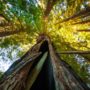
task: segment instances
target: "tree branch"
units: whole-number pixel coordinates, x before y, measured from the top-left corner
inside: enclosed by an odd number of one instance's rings
[[[6,31],[0,32],[0,37],[3,37],[12,35],[17,34],[21,32],[25,32],[25,30],[16,30],[12,31]]]
[[[84,16],[84,17],[88,15],[86,14],[90,15],[90,7],[87,7],[86,9],[79,12],[63,20],[56,23],[57,24],[65,22],[73,19],[80,16]]]
[[[57,54],[90,54],[90,51],[60,51],[62,52],[57,52]]]
[[[80,29],[82,30],[77,30],[77,32],[90,32],[90,29]]]
[[[71,25],[79,24],[83,24],[90,23],[90,20],[84,20],[86,21],[82,21],[74,23]]]

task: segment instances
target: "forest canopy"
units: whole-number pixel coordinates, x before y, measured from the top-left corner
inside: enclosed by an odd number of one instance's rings
[[[8,60],[8,64],[10,64],[25,54],[26,51],[30,49],[29,48],[35,44],[39,35],[44,33],[45,34],[50,37],[51,40],[55,49],[56,53],[61,56],[61,58],[67,62],[83,80],[90,86],[90,0],[0,0],[0,52],[0,63],[1,66],[3,62],[7,62]],[[78,54],[61,54],[64,50],[64,52],[69,51],[75,51],[79,52],[79,51],[83,52],[86,51],[89,53],[85,54],[86,53]],[[4,69],[0,71],[0,75],[11,65],[7,66],[6,64],[6,66],[2,66]]]

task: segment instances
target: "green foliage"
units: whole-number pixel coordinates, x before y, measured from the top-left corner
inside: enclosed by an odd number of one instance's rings
[[[3,73],[4,72],[0,72],[0,79],[1,77]]]
[[[7,47],[10,45],[17,45],[21,47],[26,51],[22,52],[19,52],[18,56],[22,56],[28,49],[30,47],[35,43],[35,40],[40,33],[46,33],[51,39],[57,52],[71,50],[90,50],[90,33],[85,32],[87,31],[81,32],[78,31],[81,30],[86,30],[90,29],[90,0],[57,0],[57,3],[53,3],[50,11],[45,11],[48,6],[48,0],[4,0],[6,1],[2,0],[0,2],[0,16],[4,18],[4,20],[1,20],[1,17],[0,20],[0,32],[10,31],[11,32],[14,30],[18,30],[21,32],[19,33],[13,34],[10,36],[2,38],[0,38],[0,47],[2,48]],[[88,67],[90,67],[90,56],[89,54],[87,55],[81,55],[85,58],[85,62],[83,66],[81,66],[80,62],[79,64],[75,58],[75,55],[61,55],[61,58],[71,65],[76,72],[77,72],[79,76],[83,78],[83,80],[87,82],[90,82],[90,80],[88,81],[89,75]],[[44,12],[49,12],[45,18]],[[7,20],[2,24],[4,25],[1,25],[1,21],[4,22],[2,21]],[[27,45],[27,47],[24,47],[24,45]],[[11,57],[10,55],[7,57]],[[53,1],[55,0],[51,0]],[[6,23],[7,21],[7,25]]]

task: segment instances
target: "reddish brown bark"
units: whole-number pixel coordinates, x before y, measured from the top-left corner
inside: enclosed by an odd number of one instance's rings
[[[45,12],[44,13],[44,18],[46,18],[49,14],[53,7],[56,3],[58,0],[48,0]]]
[[[14,69],[16,70],[12,70],[12,67],[9,72],[11,72],[10,74],[5,76],[2,80],[1,82],[0,80],[0,90],[74,90],[72,89],[77,90],[89,90],[89,89],[83,81],[78,76],[67,63],[62,60],[61,59],[61,58],[57,56],[50,40],[47,36],[43,36],[43,39],[42,41],[37,43],[26,55],[25,53],[25,57],[15,66],[18,66]],[[49,52],[49,54],[48,54],[45,62],[40,73],[35,80],[31,88],[26,89],[27,85],[25,85],[27,81],[31,74],[30,74],[33,69],[34,71],[34,72],[38,70],[38,68],[34,68],[42,57],[42,56],[45,52]],[[26,84],[30,85],[30,83],[28,83]],[[38,37],[41,38],[42,36]],[[31,81],[31,78],[30,79]]]

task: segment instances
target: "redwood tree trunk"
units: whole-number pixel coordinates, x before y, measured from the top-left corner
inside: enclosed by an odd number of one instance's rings
[[[53,48],[52,44],[49,38],[43,34],[38,39],[36,44],[19,60],[18,60],[11,65],[11,66],[5,73],[2,77],[0,83],[0,90],[89,90],[89,89],[85,83],[81,80],[79,76],[77,76],[77,75],[67,63],[60,59],[61,58],[57,56],[54,49]]]

